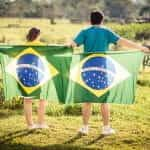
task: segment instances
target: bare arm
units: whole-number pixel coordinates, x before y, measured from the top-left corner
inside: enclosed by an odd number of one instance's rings
[[[150,52],[150,50],[146,47],[142,46],[131,41],[124,38],[120,38],[118,42],[116,43],[124,47],[126,47],[140,50],[147,53]]]

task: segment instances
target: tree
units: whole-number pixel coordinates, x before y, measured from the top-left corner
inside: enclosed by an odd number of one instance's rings
[[[144,8],[143,6],[140,12],[140,16],[143,16],[145,18],[150,18],[150,6],[145,6]]]
[[[104,11],[105,16],[112,17],[114,17],[123,19],[130,18],[139,14],[139,10],[143,7],[149,5],[150,1],[150,0],[142,0],[144,1],[136,0],[133,4],[133,0],[66,0],[16,0],[0,0],[0,16],[17,17],[43,17],[51,19],[51,23],[54,23],[54,19],[57,17],[64,17],[68,19],[77,18],[82,21],[87,21],[88,19],[89,13],[93,10],[100,10]]]
[[[7,11],[8,7],[8,5],[9,1],[5,0],[0,0],[0,16],[2,17],[6,16]]]
[[[121,0],[117,0],[109,1],[111,0],[106,0],[106,7],[105,9],[109,10],[109,15],[110,17],[114,17],[124,19],[129,18],[133,16],[134,15],[132,14],[137,14],[133,12],[135,11],[136,12],[136,8],[132,2],[130,1],[132,0],[124,0],[126,1]]]

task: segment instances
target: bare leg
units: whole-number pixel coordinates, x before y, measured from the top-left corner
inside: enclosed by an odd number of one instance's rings
[[[39,104],[38,113],[38,123],[40,124],[44,124],[45,122],[45,112],[47,103],[48,102],[44,100],[40,100]]]
[[[105,103],[106,104],[101,104],[101,110],[103,122],[102,134],[104,135],[108,135],[115,134],[115,130],[114,129],[110,127],[109,121],[110,113],[109,104]]]
[[[33,125],[32,114],[32,100],[30,99],[24,99],[24,112],[26,121],[28,126],[29,126]]]
[[[108,126],[109,124],[109,119],[110,115],[109,104],[105,103],[103,104],[101,104],[101,110],[103,122],[104,126]]]
[[[83,122],[84,126],[87,126],[88,124],[91,113],[91,103],[84,103],[82,107],[82,112]]]

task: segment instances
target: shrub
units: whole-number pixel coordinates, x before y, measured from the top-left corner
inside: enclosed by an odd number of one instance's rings
[[[4,101],[1,103],[1,107],[7,109],[14,109],[12,110],[17,109],[22,109],[23,107],[23,99],[15,97],[13,99],[8,101]]]
[[[148,23],[144,23],[146,24],[125,24],[127,25],[108,24],[107,26],[111,28],[121,36],[126,38],[134,40],[134,39],[139,40],[146,40],[150,39],[150,24]]]

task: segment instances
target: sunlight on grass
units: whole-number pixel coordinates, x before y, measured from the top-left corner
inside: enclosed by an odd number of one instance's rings
[[[90,133],[88,136],[78,137],[77,135],[77,131],[81,124],[82,120],[80,116],[73,116],[69,115],[67,116],[61,115],[47,114],[52,116],[46,116],[46,119],[50,128],[49,130],[45,130],[27,131],[23,115],[23,113],[18,113],[15,111],[0,110],[0,130],[1,128],[0,137],[0,148],[6,150],[14,147],[14,149],[22,148],[23,149],[28,149],[41,147],[41,149],[58,149],[62,150],[69,149],[101,149],[107,150],[111,149],[118,150],[123,149],[128,150],[132,149],[141,150],[148,150],[150,143],[150,132],[149,128],[150,124],[150,111],[149,107],[150,101],[150,87],[138,86],[136,102],[132,105],[119,105],[113,104],[111,111],[111,121],[112,125],[116,130],[118,134],[106,137],[102,137],[101,134],[102,121],[101,117],[97,114],[92,116],[90,122]],[[93,109],[98,109],[98,105],[94,105]],[[34,116],[34,120],[37,120],[36,116]],[[64,107],[62,104],[58,107]],[[57,109],[58,105],[54,107]]]

